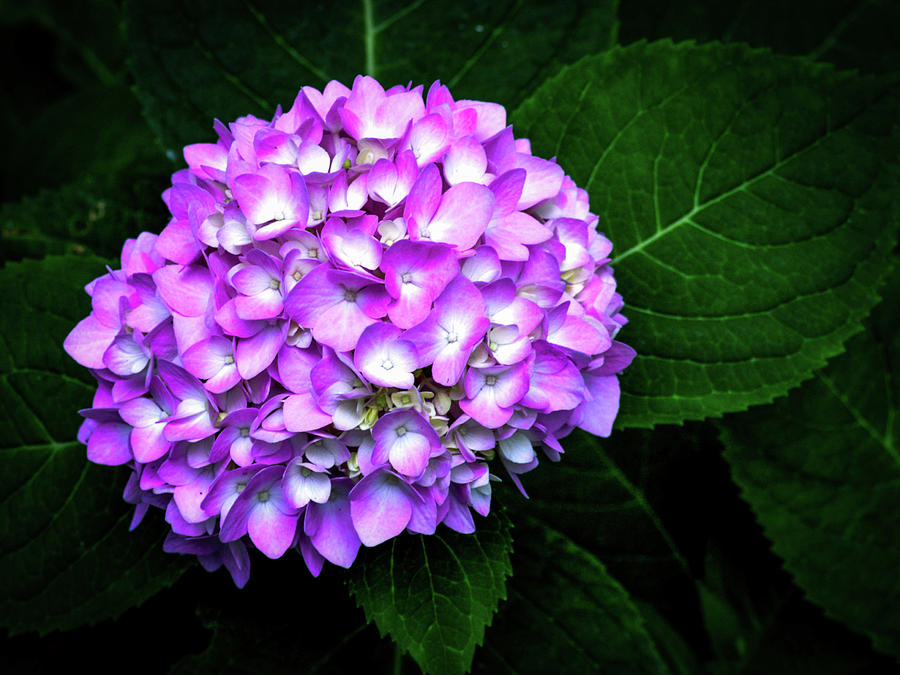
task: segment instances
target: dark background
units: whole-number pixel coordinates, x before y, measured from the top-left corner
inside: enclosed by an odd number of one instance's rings
[[[117,2],[38,2],[16,6],[0,2],[0,96],[5,159],[0,164],[0,215],[5,259],[63,251],[21,236],[4,208],[29,206],[45,190],[63,187],[71,201],[86,208],[55,211],[41,200],[41,217],[66,220],[94,250],[114,249],[122,242],[108,241],[102,228],[92,228],[92,219],[119,218],[124,232],[159,231],[167,217],[159,196],[175,166],[162,155],[130,89],[133,85]],[[54,672],[77,665],[96,671],[158,672],[170,669],[198,672],[347,672],[364,667],[388,673],[395,659],[393,645],[370,626],[345,590],[342,571],[330,566],[314,582],[294,555],[273,562],[255,555],[253,577],[244,591],[237,590],[224,570],[210,574],[195,565],[170,588],[115,620],[62,633],[5,637],[0,652],[0,672]],[[826,618],[820,609],[810,604],[782,568],[732,481],[713,429],[699,424],[665,431],[678,451],[665,454],[654,504],[694,570],[717,593],[721,606],[674,587],[663,596],[649,597],[685,639],[707,671],[714,673],[900,673],[894,661],[873,651],[867,639]],[[879,73],[897,69],[897,10],[876,2],[687,3],[622,1],[620,43],[665,37],[740,40],[790,53],[823,55],[842,65]],[[343,648],[310,661],[307,646],[337,635],[344,636]],[[405,659],[402,670],[416,673],[416,665]],[[500,491],[498,503],[519,497]],[[848,27],[831,39],[842,22]],[[667,492],[666,480],[679,490]]]

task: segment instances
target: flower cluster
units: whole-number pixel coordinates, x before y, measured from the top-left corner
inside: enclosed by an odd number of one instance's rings
[[[625,321],[609,261],[611,242],[598,232],[586,196],[555,162],[532,156],[527,139],[515,139],[502,105],[453,99],[445,86],[383,89],[372,77],[357,77],[351,89],[332,81],[321,91],[304,86],[290,109],[269,121],[246,115],[227,126],[216,121],[217,143],[186,146],[187,169],[176,172],[163,196],[173,218],[158,236],[146,232],[124,244],[120,267],[88,284],[93,310],[68,336],[64,347],[75,360],[92,370],[100,385],[79,435],[91,461],[134,468],[124,498],[136,506],[133,528],[151,505],[163,509],[171,530],[165,549],[196,554],[209,570],[225,565],[240,586],[249,576],[248,542],[273,559],[297,547],[314,575],[326,561],[349,568],[361,544],[372,547],[403,532],[433,533],[439,523],[461,532],[475,531],[472,512],[489,513],[492,473],[501,467],[521,490],[519,475],[538,465],[537,449],[555,461],[563,451],[558,441],[575,427],[608,436],[619,402],[617,374],[635,354],[613,338]]]

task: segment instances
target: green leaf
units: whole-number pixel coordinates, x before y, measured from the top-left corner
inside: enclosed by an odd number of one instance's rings
[[[754,409],[741,416],[726,418],[720,426],[733,474],[785,566],[812,601],[822,606],[828,615],[871,637],[877,649],[900,657],[900,548],[896,536],[897,513],[900,509],[900,433],[895,423],[900,397],[900,381],[895,374],[900,364],[900,316],[896,312],[900,296],[900,275],[895,275],[880,307],[875,311],[869,330],[847,343],[847,353],[835,359],[809,383],[772,405]]]
[[[805,601],[799,588],[792,584],[782,570],[777,576],[765,572],[768,565],[743,551],[726,553],[712,545],[706,559],[704,579],[698,584],[706,630],[715,658],[705,667],[709,675],[795,675],[802,672],[811,675],[848,675],[860,673],[893,672],[888,659],[873,652],[864,639],[824,616],[819,608]]]
[[[641,39],[671,38],[675,40],[695,39],[701,41],[746,42],[753,46],[769,47],[780,53],[809,56],[845,68],[858,68],[866,72],[890,72],[896,70],[900,51],[900,44],[896,39],[895,28],[900,20],[900,5],[892,0],[793,0],[789,3],[778,0],[740,0],[724,3],[719,0],[698,0],[688,3],[672,0],[632,0],[622,5],[620,12],[620,41],[625,44]]]
[[[481,673],[668,673],[648,633],[641,614],[624,589],[606,570],[601,562],[560,533],[531,518],[519,518],[516,523],[515,575],[509,586],[509,599],[503,606],[476,657],[474,671]]]
[[[107,258],[118,258],[125,240],[144,231],[159,232],[168,220],[166,208],[159,195],[168,180],[164,173],[131,167],[127,172],[110,175],[91,175],[56,189],[45,189],[21,200],[0,205],[0,262],[32,257],[38,258],[53,254],[96,255]]]
[[[357,74],[370,74],[387,86],[410,83],[428,85],[437,78],[449,86],[455,97],[496,101],[512,107],[560,65],[615,43],[617,0],[580,0],[566,3],[511,0],[496,3],[356,0],[346,3],[283,3],[272,0],[205,0],[190,3],[168,2],[128,2],[125,12],[128,39],[133,51],[133,68],[148,119],[172,159],[180,158],[181,146],[210,138],[213,117],[227,122],[248,113],[271,118],[277,103],[289,109],[301,85],[322,86],[332,78],[349,85]],[[540,38],[535,40],[534,29],[540,26]]]
[[[86,88],[56,101],[33,119],[29,119],[19,133],[10,139],[3,171],[5,180],[4,193],[15,196],[34,193],[39,189],[80,181],[86,176],[97,176],[97,181],[136,164],[152,165],[161,158],[152,133],[142,116],[139,103],[128,87],[117,85]],[[164,184],[152,190],[157,197],[162,191]]]
[[[90,407],[95,386],[87,372],[64,353],[61,346],[68,331],[91,310],[83,285],[103,272],[103,261],[95,258],[51,257],[41,262],[11,263],[0,271],[0,314],[5,320],[0,348],[0,426],[5,430],[0,441],[0,618],[13,634],[33,630],[43,633],[115,617],[173,582],[187,565],[181,558],[161,552],[162,529],[149,522],[133,533],[127,531],[133,508],[121,501],[128,470],[97,466],[87,461],[83,445],[73,440],[80,422],[77,409]]]
[[[698,675],[703,672],[694,653],[683,637],[651,604],[635,599],[633,601],[644,621],[644,628],[653,641],[660,656],[669,671],[676,675]]]
[[[531,137],[536,155],[557,155],[563,168],[589,193],[600,227],[615,244],[613,263],[630,322],[620,335],[639,355],[621,378],[623,393],[618,426],[645,426],[714,416],[772,400],[804,380],[836,354],[877,300],[874,288],[885,274],[898,223],[890,212],[896,182],[883,177],[883,157],[893,159],[897,147],[890,134],[897,117],[896,81],[856,77],[825,66],[738,46],[658,43],[634,45],[584,59],[545,83],[514,115],[518,133]]]
[[[674,540],[664,520],[664,516],[683,516],[696,523],[693,514],[682,514],[692,492],[702,486],[694,484],[684,470],[699,443],[700,429],[659,428],[653,431],[627,430],[613,434],[609,439],[599,439],[578,430],[564,440],[566,451],[559,463],[543,461],[537,469],[521,477],[530,499],[524,499],[515,489],[497,490],[497,497],[510,511],[514,522],[529,515],[560,531],[601,560],[611,573],[633,593],[656,601],[667,595],[672,604],[689,601],[694,589],[689,563]]]
[[[382,634],[389,634],[398,645],[412,656],[425,673],[447,674],[469,671],[476,646],[480,645],[500,600],[506,598],[506,579],[512,572],[510,561],[512,542],[507,519],[501,513],[478,521],[476,533],[467,535],[443,530],[431,536],[403,536],[368,551],[366,556],[354,564],[348,586],[370,621],[374,620]]]

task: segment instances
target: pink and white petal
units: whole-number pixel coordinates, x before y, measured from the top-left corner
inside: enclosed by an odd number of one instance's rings
[[[238,340],[235,355],[238,371],[243,379],[249,380],[265,370],[272,362],[284,344],[288,326],[287,322],[282,321],[283,325],[272,325],[268,326],[252,337]]]
[[[329,346],[338,351],[347,351],[354,348],[360,336],[367,326],[378,320],[368,317],[362,310],[356,302],[342,301],[322,313],[312,328],[313,336],[319,343]]]
[[[559,193],[565,174],[561,167],[555,163],[544,159],[517,152],[515,158],[515,168],[525,168],[527,174],[522,194],[516,208],[521,211],[529,208],[540,202],[553,197]]]
[[[356,558],[361,543],[354,527],[350,512],[350,505],[345,493],[342,497],[337,497],[325,504],[310,504],[307,509],[306,522],[311,524],[315,529],[315,533],[310,537],[315,549],[332,563],[348,569]]]
[[[205,382],[205,387],[207,391],[216,394],[221,394],[230,390],[238,384],[242,379],[235,363],[230,363],[222,367],[219,371]]]
[[[211,303],[213,291],[213,282],[209,269],[198,265],[168,265],[153,273],[153,279],[156,284],[158,293],[169,309],[184,316],[191,317],[204,315]]]
[[[354,527],[362,543],[367,546],[375,546],[400,534],[408,526],[412,513],[412,491],[403,481],[387,471],[380,470],[363,478],[350,492],[350,509]]]
[[[311,392],[305,392],[288,396],[283,402],[283,412],[285,428],[289,431],[296,433],[317,430],[332,423],[332,416],[319,408],[314,397]]]
[[[88,368],[101,369],[105,367],[103,356],[114,340],[118,332],[118,328],[103,325],[92,313],[76,325],[66,338],[63,345],[66,352],[78,363]]]
[[[439,206],[431,222],[427,227],[429,238],[433,241],[452,244],[460,250],[466,250],[473,247],[484,232],[493,213],[494,205],[493,193],[485,186],[469,182],[465,182],[452,186],[442,197]]]
[[[328,173],[330,165],[330,158],[327,151],[317,144],[309,142],[303,142],[298,150],[297,159],[297,165],[302,174],[317,173]]]
[[[227,169],[228,150],[219,144],[201,143],[185,146],[183,150],[183,155],[187,163],[199,177],[204,177],[208,176],[217,180],[216,176],[210,176],[208,171],[202,171],[205,167],[209,167],[223,173]]]
[[[506,407],[511,407],[521,400],[529,388],[529,369],[531,365],[527,360],[518,364],[510,368],[504,373],[499,376],[494,387],[494,395],[499,406]]]
[[[368,193],[371,197],[391,207],[399,203],[399,199],[395,201],[395,195],[397,190],[398,174],[397,170],[393,163],[388,159],[382,158],[377,160],[368,175],[367,184]]]
[[[256,295],[240,295],[234,298],[236,315],[243,320],[261,320],[277,318],[284,310],[283,297],[280,290],[269,287]]]
[[[130,440],[135,459],[140,463],[145,464],[156,460],[162,457],[171,449],[172,445],[164,436],[165,424],[153,424],[145,427],[136,427],[131,431]]]
[[[263,502],[255,505],[248,517],[247,529],[251,540],[263,554],[270,558],[275,559],[281,557],[293,544],[298,522],[298,515],[287,515],[283,513],[271,502]]]
[[[584,379],[592,398],[583,402],[576,411],[577,420],[576,425],[588,432],[603,437],[607,437],[611,434],[612,426],[619,408],[620,390],[618,379],[615,375],[603,376],[597,376],[585,374]]]
[[[565,317],[565,322],[548,336],[547,341],[551,343],[572,349],[590,355],[605,351],[610,348],[611,342],[608,332],[596,321],[570,314]]]
[[[496,250],[489,246],[479,246],[476,250],[474,255],[465,259],[461,267],[462,274],[475,283],[489,283],[498,279],[502,273],[501,269],[500,260]],[[488,230],[485,231],[486,237]]]
[[[390,444],[389,457],[391,465],[398,473],[415,479],[422,475],[428,463],[431,447],[428,439],[422,435],[411,431],[401,436],[395,437]]]
[[[451,186],[464,182],[479,182],[484,175],[487,168],[487,158],[483,147],[473,136],[467,136],[454,142],[443,158],[444,177]]]
[[[448,345],[438,353],[434,360],[432,368],[432,374],[435,381],[445,386],[451,386],[457,383],[461,377],[467,361],[471,353],[472,349],[460,350],[458,343]]]
[[[425,116],[414,123],[410,135],[410,145],[419,166],[423,166],[431,162],[438,161],[443,155],[449,144],[449,129],[447,123],[440,114],[433,113]]]
[[[434,297],[429,290],[412,283],[400,285],[400,296],[388,308],[388,315],[393,323],[404,329],[410,328],[420,323],[427,317],[431,310]]]
[[[495,196],[496,206],[495,212],[497,216],[505,216],[517,211],[517,204],[521,197],[527,175],[525,169],[520,168],[508,171],[500,175],[489,186]]]
[[[462,399],[459,403],[462,410],[480,424],[490,429],[496,429],[507,423],[512,415],[512,408],[503,408],[497,404],[492,387],[485,386],[473,399]]]
[[[233,348],[230,341],[220,336],[212,336],[193,345],[182,356],[182,364],[186,370],[197,378],[206,379],[214,376],[228,363],[228,357],[233,357]]]
[[[88,439],[87,456],[89,460],[99,464],[110,465],[121,465],[133,459],[130,443],[130,433],[132,428],[128,424],[112,423],[99,424]]]
[[[243,213],[249,222],[255,225],[259,225],[274,220],[283,211],[275,188],[266,177],[258,174],[244,174],[236,177],[232,184],[233,193]]]
[[[337,304],[344,301],[344,292],[340,285],[331,281],[329,273],[333,268],[326,264],[321,264],[305,275],[293,288],[284,302],[288,316],[302,326],[307,327],[313,326],[325,311]]]
[[[195,442],[209,437],[216,433],[218,430],[212,422],[208,411],[204,411],[196,414],[166,423],[164,433],[166,439],[170,441],[186,441]]]
[[[181,220],[173,219],[160,233],[155,249],[160,254],[166,259],[181,265],[190,265],[201,253],[201,248],[196,241],[188,219]]]
[[[473,133],[478,141],[482,142],[494,136],[506,127],[507,114],[504,106],[496,103],[472,100],[461,100],[456,103],[458,109],[467,109],[474,110],[478,116]]]
[[[244,295],[251,296],[258,294],[270,289],[273,279],[279,280],[261,266],[250,264],[239,269],[229,277],[233,287],[240,293]]]
[[[130,425],[136,427],[143,427],[150,426],[160,421],[166,414],[154,401],[148,398],[137,398],[129,401],[119,408],[119,413],[123,420]]]
[[[436,211],[441,200],[442,183],[440,173],[435,164],[429,164],[421,172],[412,187],[406,201],[403,216],[411,235],[414,234],[418,236],[419,231],[428,225]]]
[[[379,107],[375,116],[375,120],[377,132],[373,133],[372,137],[384,139],[394,139],[402,137],[410,122],[414,122],[424,115],[424,105],[421,95],[416,92],[405,92],[388,96]]]

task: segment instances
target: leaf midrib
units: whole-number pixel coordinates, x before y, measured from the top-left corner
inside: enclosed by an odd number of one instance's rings
[[[702,189],[702,174],[698,173],[698,182],[695,188],[695,196],[694,205],[690,211],[614,258],[610,264],[615,265],[632,255],[641,251],[652,243],[689,222],[697,214],[740,192],[747,192],[748,188],[767,177],[774,176],[792,182],[787,178],[775,173],[780,169],[800,156],[816,147],[822,142],[848,127],[887,96],[891,90],[886,89],[838,125],[826,129],[825,133],[796,149],[767,168],[716,196],[699,203],[697,197]],[[606,155],[605,150],[597,166],[601,163]],[[718,137],[714,140],[713,146],[722,140]],[[711,159],[712,153],[707,154],[706,163]],[[858,202],[858,198],[854,198],[854,203]],[[833,188],[822,188],[830,191]],[[666,98],[671,99],[674,94]],[[729,126],[735,122],[734,118]],[[756,91],[753,96],[759,95]]]
[[[829,377],[818,371],[816,377],[828,390],[832,397],[840,403],[851,415],[859,426],[866,431],[875,442],[886,452],[900,469],[900,454],[894,446],[892,438],[886,435],[882,435],[862,412],[847,399],[840,391]]]

